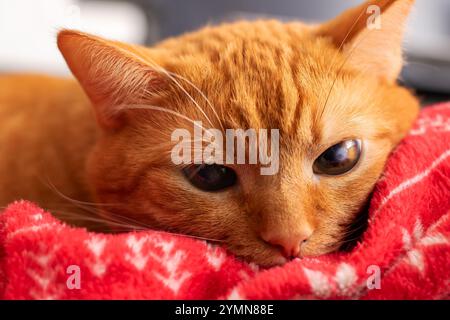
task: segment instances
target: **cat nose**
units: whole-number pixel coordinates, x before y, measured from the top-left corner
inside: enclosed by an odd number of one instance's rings
[[[291,258],[299,256],[301,252],[301,248],[302,244],[306,242],[310,237],[313,231],[310,227],[304,228],[296,232],[265,232],[261,234],[261,238],[266,242],[272,245],[280,247],[283,254],[286,258]]]

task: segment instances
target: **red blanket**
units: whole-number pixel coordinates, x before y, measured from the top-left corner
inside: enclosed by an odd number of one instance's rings
[[[331,254],[317,258],[297,259],[282,266],[266,270],[241,262],[223,249],[200,241],[155,231],[137,232],[118,235],[97,234],[67,226],[31,203],[17,202],[9,206],[0,217],[0,298],[10,299],[258,299],[348,298],[359,299],[448,299],[450,294],[450,102],[425,109],[411,132],[390,157],[383,177],[376,186],[369,210],[369,225],[361,240],[351,252]]]

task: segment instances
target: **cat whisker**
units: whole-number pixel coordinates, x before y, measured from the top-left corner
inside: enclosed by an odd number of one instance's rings
[[[333,81],[330,89],[325,100],[325,102],[322,108],[319,119],[322,117],[327,105],[333,89],[335,84],[337,81],[339,75],[343,69],[345,65],[349,60],[352,55],[361,44],[366,38],[362,38],[350,49],[347,55],[337,71]],[[368,31],[368,33],[372,32],[374,29]]]
[[[149,62],[156,71],[158,71],[163,74],[167,76],[178,88],[182,90],[182,91],[189,99],[201,113],[209,123],[213,127],[213,123],[198,103],[187,91],[169,72],[160,66],[153,60],[149,57],[146,57],[147,62]]]
[[[208,130],[204,128],[204,126],[195,121],[188,117],[176,111],[172,110],[159,106],[152,105],[136,104],[129,104],[127,105],[121,105],[116,108],[119,110],[132,109],[136,109],[151,110],[163,112],[173,115],[189,122],[198,127],[208,134],[210,134]]]
[[[126,219],[126,217],[122,217],[116,214],[108,212],[107,216],[105,215],[99,216],[98,211],[93,208],[86,207],[75,204],[74,205],[78,208],[83,210],[90,214],[94,214],[96,216],[81,214],[73,211],[61,210],[62,205],[59,205],[59,208],[49,209],[54,213],[58,214],[58,216],[67,221],[66,219],[71,218],[75,221],[87,221],[99,223],[105,228],[113,226],[126,227],[128,231],[137,230],[147,230],[147,227],[129,223],[130,219]],[[59,215],[62,212],[64,216]],[[127,220],[129,221],[122,221]]]
[[[104,211],[107,215],[112,216],[107,218],[102,215],[102,217],[97,219],[93,218],[86,218],[80,215],[73,215],[78,219],[79,216],[82,219],[92,221],[94,222],[107,223],[110,225],[121,227],[126,227],[125,231],[144,231],[148,230],[161,231],[169,234],[191,238],[199,240],[214,242],[223,242],[224,240],[210,238],[191,235],[189,234],[178,233],[166,230],[159,228],[155,228],[142,222],[125,216],[119,215],[115,213],[109,212]],[[117,219],[114,219],[112,217],[120,217],[118,218],[137,223],[137,225],[133,224],[126,224],[121,221]],[[113,231],[117,231],[116,227]]]
[[[45,181],[44,182],[50,189],[63,199],[75,204],[76,203],[81,205],[92,206],[96,206],[94,207],[101,206],[117,206],[121,204],[119,203],[104,203],[92,202],[82,201],[71,198],[64,194],[59,190],[57,188],[51,181],[49,177],[47,176]]]
[[[128,222],[134,224],[128,224],[131,228],[133,230],[145,230],[152,229],[152,226],[146,224],[140,221],[133,219],[129,217],[118,214],[114,212],[108,211],[102,209],[103,215],[99,216],[98,214],[99,213],[97,209],[95,208],[86,207],[75,203],[76,206],[81,209],[85,210],[86,212],[94,214],[99,217],[99,222],[105,222],[112,221],[116,222],[123,223],[123,221]]]
[[[331,61],[330,66],[328,70],[328,74],[330,73],[331,69],[334,65],[335,60],[339,54],[345,43],[352,32],[363,15],[365,14],[366,10],[361,10],[360,14],[358,16],[353,23],[345,35],[340,44],[338,48],[336,53],[334,55],[332,60]]]
[[[109,216],[102,215],[97,218],[90,216],[86,216],[76,213],[68,211],[64,211],[59,209],[54,209],[53,212],[66,214],[66,218],[72,218],[77,221],[83,220],[87,221],[96,222],[104,224],[106,223],[110,226],[121,227],[125,227],[124,231],[135,231],[156,230],[175,235],[188,237],[200,240],[208,241],[213,242],[223,242],[224,240],[210,238],[197,236],[186,234],[177,233],[165,230],[156,229],[152,226],[131,218],[108,211],[102,210]],[[71,202],[76,206],[86,211],[97,215],[99,213],[93,207],[89,207],[89,205],[96,205],[92,203],[72,199],[66,196],[61,192],[54,187],[54,190],[65,199]],[[119,219],[131,222],[132,223],[125,223]],[[88,203],[88,206],[84,205],[84,203]]]
[[[93,214],[98,215],[97,207],[107,206],[111,206],[116,207],[123,205],[119,203],[115,204],[97,203],[81,201],[71,198],[64,194],[56,188],[52,182],[48,178],[48,185],[51,189],[53,191],[59,196],[63,199],[67,201],[72,205],[85,211]],[[137,224],[132,226],[136,228],[149,228],[150,226],[144,224],[136,220],[107,211],[103,209],[101,210],[109,215],[109,216],[121,218]],[[103,221],[107,221],[107,219],[103,217],[100,218],[104,220],[99,221],[99,222]],[[113,220],[117,222],[121,220]]]
[[[224,240],[198,236],[192,235],[191,234],[179,233],[165,229],[158,228],[157,231],[161,231],[169,234],[179,236],[191,238],[199,240],[222,243],[226,241]]]
[[[194,88],[202,97],[207,103],[214,114],[220,125],[222,130],[225,131],[225,129],[221,120],[215,108],[205,94],[194,84],[191,81],[184,77],[175,73],[167,71],[167,73],[180,79],[186,82]]]
[[[360,226],[360,227],[350,230],[345,231],[339,236],[342,236],[344,238],[348,238],[350,236],[360,237],[362,235],[358,232],[365,229],[365,226]]]
[[[364,14],[366,10],[362,10],[358,17],[355,20],[351,26],[342,40],[337,50],[334,54],[327,72],[327,74],[330,74],[331,70],[334,65],[335,61],[337,57],[340,53],[339,53],[343,47],[346,41],[356,26],[360,19]],[[332,83],[330,90],[327,95],[324,106],[323,106],[319,119],[323,116],[323,113],[326,107],[330,95],[338,74],[339,74],[340,70],[339,69],[338,73]]]
[[[102,218],[97,218],[80,214],[65,210],[57,209],[50,209],[52,212],[57,214],[57,216],[62,218],[65,221],[74,221],[78,222],[82,221],[98,223],[101,224],[94,227],[99,228],[103,228],[104,232],[111,232],[110,227],[113,226],[115,227],[114,231],[117,231],[117,227],[121,227],[121,230],[130,231],[142,231],[147,229],[142,227],[130,224],[114,219],[101,217]],[[90,230],[94,229],[93,226]]]

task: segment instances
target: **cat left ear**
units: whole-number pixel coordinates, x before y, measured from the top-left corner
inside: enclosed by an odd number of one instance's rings
[[[84,33],[70,30],[64,30],[58,33],[57,44],[70,69],[81,85],[93,104],[98,122],[105,128],[116,128],[123,123],[123,115],[120,111],[123,105],[136,103],[142,103],[143,98],[150,93],[161,90],[164,83],[164,79],[161,73],[150,67],[144,53],[146,49],[107,40]]]
[[[401,70],[403,64],[402,49],[402,43],[407,19],[415,0],[373,0],[367,1],[359,6],[348,10],[336,18],[320,26],[316,30],[317,35],[330,38],[335,46],[341,50],[346,57],[347,61],[346,64],[355,67],[364,72],[368,72],[386,80],[392,82],[396,80]]]

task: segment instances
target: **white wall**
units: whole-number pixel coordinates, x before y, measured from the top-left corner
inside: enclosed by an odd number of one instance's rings
[[[0,72],[41,72],[57,74],[68,74],[68,70],[56,46],[56,32],[62,28],[72,28],[92,33],[109,38],[134,43],[141,43],[145,40],[147,27],[145,15],[141,12],[139,8],[131,4],[123,2],[81,2],[73,0],[0,0]]]

